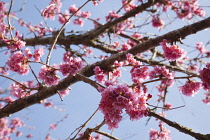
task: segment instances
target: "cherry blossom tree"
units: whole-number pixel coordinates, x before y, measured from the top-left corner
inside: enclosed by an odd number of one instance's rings
[[[200,114],[198,110],[204,106],[209,109],[210,97],[210,40],[209,36],[210,20],[208,16],[210,5],[209,1],[193,0],[81,0],[63,1],[59,0],[39,1],[11,1],[0,1],[0,51],[1,55],[0,70],[0,139],[4,140],[17,139],[28,139],[32,138],[39,139],[30,125],[30,121],[38,122],[38,119],[32,120],[24,111],[29,108],[35,110],[41,106],[44,111],[39,114],[34,113],[37,118],[44,112],[47,120],[51,118],[50,112],[62,112],[63,117],[58,117],[48,125],[48,129],[40,139],[53,140],[53,133],[59,130],[59,126],[66,125],[62,133],[57,139],[81,140],[124,139],[132,139],[132,135],[121,137],[124,131],[120,130],[121,135],[115,135],[114,130],[122,129],[121,123],[125,122],[131,124],[127,130],[133,130],[132,124],[143,120],[146,133],[141,133],[145,137],[137,135],[134,139],[169,140],[174,138],[173,132],[182,133],[190,139],[209,140],[210,135],[207,131],[199,131],[175,120],[172,115],[184,118],[183,114],[190,114],[190,112],[182,109],[191,107],[191,100],[196,108],[192,113],[198,111],[198,115],[202,118],[199,123],[208,121],[204,114]],[[73,122],[69,116],[82,117],[86,118],[82,125],[78,123],[70,132],[68,121]],[[77,104],[67,107],[76,110],[71,115],[58,104],[70,100]],[[74,85],[79,85],[78,90],[81,94],[74,92]],[[85,85],[94,90],[94,94],[89,93]],[[85,110],[92,115],[78,115]],[[44,124],[36,123],[36,130]],[[90,107],[88,102],[94,103],[95,107]],[[100,119],[94,119],[99,113]],[[88,124],[95,120],[95,125]],[[82,107],[83,102],[87,108]],[[201,124],[201,129],[205,127]]]

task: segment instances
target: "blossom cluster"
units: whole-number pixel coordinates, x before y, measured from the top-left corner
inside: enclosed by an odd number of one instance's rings
[[[164,25],[165,24],[163,20],[161,19],[160,18],[158,15],[153,15],[152,18],[152,26],[158,28],[162,28]]]
[[[150,140],[171,140],[172,139],[170,135],[171,131],[166,128],[161,125],[163,124],[160,124],[159,127],[160,127],[160,131],[154,130],[155,129],[150,129],[149,134]]]
[[[193,96],[198,93],[202,86],[202,84],[200,82],[188,81],[185,83],[185,85],[179,87],[180,92],[185,95],[188,96]]]
[[[200,77],[202,82],[202,84],[205,90],[210,90],[210,63],[207,63],[205,68],[202,69],[199,73],[200,73]]]
[[[146,101],[147,103],[148,98],[147,94],[140,90],[134,90],[130,88],[126,85],[117,85],[116,87],[111,85],[105,88],[106,89],[101,90],[102,94],[101,95],[102,97],[99,105],[99,109],[101,110],[104,115],[105,122],[109,127],[107,128],[111,129],[114,128],[118,128],[118,124],[122,119],[123,108],[124,110],[125,108],[125,112],[129,115],[131,120],[136,120],[141,118],[145,116],[147,116],[147,106]]]
[[[151,72],[150,70],[150,74],[149,72],[150,79],[156,78],[160,78],[165,77],[169,79],[174,79],[174,73],[169,71],[165,66],[156,66],[158,65],[154,66],[154,68]]]
[[[44,51],[43,47],[39,47],[38,49],[35,49],[34,54],[32,54],[29,48],[27,48],[22,52],[23,51],[18,51],[14,52],[10,58],[8,60],[6,64],[8,65],[11,71],[16,72],[21,75],[23,75],[28,74],[29,70],[28,66],[29,64],[29,58],[30,60],[33,56],[36,62],[40,60],[40,57],[44,54],[43,50]]]
[[[23,121],[18,118],[14,118],[9,121],[7,118],[1,118],[0,121],[0,139],[4,140],[8,140],[11,139],[10,135],[14,133],[15,133],[17,137],[20,137],[22,134],[22,132],[18,131],[17,128],[19,128],[23,127]]]
[[[139,83],[143,82],[143,81],[148,79],[149,77],[149,68],[147,66],[143,67],[135,67],[135,66],[131,69],[130,74],[131,72],[132,81],[135,83]]]
[[[52,67],[49,67],[45,65],[44,65],[40,68],[40,72],[38,74],[38,78],[44,81],[46,85],[51,86],[49,85],[54,85],[58,83],[58,81],[60,78],[56,73],[58,72],[56,68],[56,66]]]
[[[65,76],[67,76],[69,74],[75,75],[81,68],[82,70],[83,64],[83,62],[81,58],[79,57],[69,57],[69,59],[66,58],[66,56],[64,56],[65,63],[61,63],[59,66],[59,71]]]
[[[178,60],[182,58],[186,55],[186,51],[180,48],[179,46],[175,45],[170,45],[168,44],[166,39],[165,39],[159,44],[162,46],[164,53],[164,57],[169,61],[173,61]]]
[[[10,86],[11,89],[10,94],[17,98],[22,98],[30,95],[31,93],[31,91],[27,91],[25,88],[25,87],[32,88],[34,87],[33,81],[28,81],[20,83],[23,85],[21,85],[17,83],[12,83]]]

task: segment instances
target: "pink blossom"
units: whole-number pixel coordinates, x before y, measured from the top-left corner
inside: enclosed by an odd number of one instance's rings
[[[210,63],[207,63],[206,68],[204,68],[199,72],[200,74],[201,79],[202,83],[203,86],[205,90],[210,90]]]
[[[87,12],[81,12],[81,16],[86,19],[91,16],[91,14],[88,10]]]
[[[35,49],[33,57],[34,57],[34,61],[36,62],[40,61],[40,59],[44,54],[44,48],[42,47],[37,48],[39,49]]]
[[[186,55],[186,51],[180,48],[179,46],[175,45],[169,45],[167,44],[167,40],[162,40],[164,41],[159,44],[162,46],[164,53],[164,57],[169,61],[173,61],[178,60],[182,58]]]
[[[31,94],[25,90],[20,84],[19,84],[14,83],[10,85],[11,90],[10,93],[12,95],[17,98],[22,98],[27,96]]]
[[[0,67],[0,74],[7,75],[9,74],[9,68],[5,66],[4,67]]]
[[[51,124],[50,127],[51,130],[56,130],[57,124]]]
[[[181,93],[187,96],[193,96],[198,93],[200,89],[202,86],[203,85],[199,82],[189,81],[185,83],[185,85],[178,87]]]
[[[205,54],[207,51],[204,45],[203,47],[202,44],[204,43],[200,42],[196,44],[196,49],[199,50],[200,54]]]
[[[64,63],[61,63],[59,66],[59,71],[65,76],[67,76],[69,74],[75,75],[78,71],[82,69],[83,65],[83,62],[81,58],[79,57],[76,58],[72,57],[71,57],[68,62]]]
[[[77,25],[83,26],[84,22],[81,18],[76,18],[78,19],[74,19],[73,22],[76,26]]]
[[[60,78],[57,74],[56,76],[57,71],[56,69],[52,67],[48,67],[44,65],[45,66],[42,66],[38,75],[38,78],[44,81],[46,85],[51,86],[49,85],[54,85],[58,83],[58,81]]]
[[[27,48],[24,50],[24,53],[27,59],[31,59],[33,56],[33,55],[30,50],[31,49]]]
[[[17,131],[16,134],[17,137],[20,137],[23,133],[19,131]]]
[[[106,20],[107,22],[113,19],[121,17],[121,15],[119,15],[114,11],[110,11],[108,16],[106,16]]]
[[[18,73],[18,74],[23,75],[28,74],[29,70],[28,65],[28,59],[23,55],[21,51],[16,51],[9,59],[7,62],[8,67],[9,65],[10,70],[11,70]]]
[[[69,62],[71,57],[73,56],[73,53],[72,53],[68,51],[64,53],[63,56],[63,61],[65,62]]]
[[[130,1],[128,4],[128,0],[122,0],[122,4],[124,9],[126,12],[130,11],[136,7],[137,5],[134,4],[133,1]]]
[[[68,89],[64,90],[63,90],[58,93],[60,94],[62,98],[68,95],[70,90]]]
[[[104,115],[105,122],[109,127],[109,129],[116,128],[118,127],[118,123],[122,120],[122,115],[120,115],[124,112],[121,110],[125,109],[126,113],[129,115],[131,120],[136,120],[141,118],[147,115],[147,107],[146,102],[148,98],[147,97],[142,91],[138,90],[137,89],[138,92],[133,91],[133,90],[126,85],[119,85],[116,87],[110,85],[100,92],[102,92],[102,97],[99,105],[99,109],[101,110]]]
[[[165,24],[163,20],[158,17],[160,16],[156,15],[153,15],[152,18],[152,26],[158,28],[162,28],[164,25]]]
[[[32,134],[29,134],[25,137],[30,138],[34,137],[33,136]]]
[[[8,48],[9,49],[12,51],[19,50],[24,47],[25,47],[26,42],[22,41],[17,38],[12,39],[14,40],[5,40],[7,39],[4,40],[6,44],[7,43],[9,45]]]
[[[161,127],[161,129],[159,133],[157,130],[152,129],[151,128],[149,132],[150,140],[172,140],[170,134],[171,133],[170,130],[166,129],[165,127]]]
[[[131,73],[132,81],[136,83],[140,83],[149,78],[149,71],[148,67],[144,66],[146,67],[133,67],[130,72]]]
[[[76,15],[79,15],[80,14],[80,11],[77,12],[78,8],[76,7],[76,5],[72,5],[70,6],[69,11],[70,13],[74,14],[74,13],[76,13]],[[76,12],[77,12],[77,13]]]
[[[12,127],[22,127],[23,125],[22,119],[21,121],[19,118],[13,118],[12,120],[11,118],[10,125]]]
[[[188,18],[186,19],[190,19],[194,16],[192,15],[197,15],[202,17],[205,16],[205,11],[199,7],[198,1],[197,0],[193,0],[189,1],[190,0],[185,0],[181,3],[177,3],[179,4],[178,7],[180,8],[175,7],[177,8],[174,8],[174,10],[179,18],[181,19]]]
[[[69,15],[68,11],[65,11],[65,14],[60,13],[58,19],[58,21],[62,24],[66,24],[64,23],[68,22],[69,18],[70,13]]]
[[[165,66],[157,66],[157,64],[154,68],[154,70],[150,71],[150,74],[149,72],[150,79],[157,78],[162,78],[163,76],[169,79],[174,79],[174,73],[169,71],[168,68],[167,70]]]

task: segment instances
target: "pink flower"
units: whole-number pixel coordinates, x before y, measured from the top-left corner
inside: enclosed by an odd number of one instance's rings
[[[187,82],[186,82],[184,86],[182,86],[178,87],[181,93],[187,96],[193,96],[199,92],[199,91],[202,86],[203,85],[199,82],[189,81]]]
[[[81,16],[86,19],[91,16],[91,14],[88,10],[87,12],[81,12]]]
[[[169,79],[174,79],[174,73],[169,71],[168,68],[167,70],[165,66],[157,66],[157,64],[154,68],[154,70],[150,71],[150,74],[149,72],[150,79],[157,78],[162,78],[163,76]]]
[[[55,68],[49,67],[48,67],[44,65],[45,66],[42,66],[38,75],[38,79],[39,78],[45,82],[45,84],[49,85],[48,86],[57,84],[59,79],[61,78],[57,75],[56,76],[57,70]]]
[[[58,19],[58,20],[61,24],[65,24],[67,21],[68,23],[69,15],[68,11],[65,11],[65,14],[60,13]]]
[[[39,49],[35,49],[34,54],[33,56],[35,60],[33,61],[37,62],[41,60],[40,59],[44,54],[44,48],[42,47],[37,48]]]
[[[75,75],[78,71],[82,69],[83,65],[83,62],[81,58],[79,57],[76,58],[72,57],[68,60],[68,62],[60,64],[59,67],[59,71],[65,76],[67,76],[69,74]]]
[[[17,38],[12,39],[14,40],[4,40],[6,44],[7,43],[9,45],[8,48],[9,49],[12,51],[19,50],[24,47],[25,47],[26,42],[22,41]]]
[[[182,49],[176,45],[169,45],[167,44],[167,40],[162,40],[164,41],[159,44],[162,46],[164,53],[164,57],[169,61],[173,61],[178,60],[182,58],[186,55],[186,51]]]
[[[149,71],[148,67],[144,66],[146,67],[133,67],[130,72],[132,77],[132,81],[136,83],[140,83],[149,78]]]
[[[51,124],[50,127],[51,130],[56,130],[57,125],[55,124]]]
[[[29,70],[28,65],[28,59],[23,55],[21,51],[16,51],[9,59],[6,64],[9,66],[10,70],[11,70],[18,73],[18,74],[23,75],[28,74]]]
[[[73,22],[76,26],[77,25],[83,26],[84,22],[81,18],[76,18],[78,19],[74,19]]]
[[[210,63],[207,63],[206,67],[208,68],[202,68],[204,69],[199,72],[200,74],[201,79],[202,83],[203,86],[205,90],[210,90]]]
[[[121,110],[125,109],[126,113],[129,115],[131,120],[136,120],[141,118],[147,115],[147,106],[146,102],[148,99],[148,98],[145,93],[144,93],[140,90],[133,91],[133,90],[126,85],[119,85],[116,87],[115,87],[111,85],[100,91],[102,92],[101,96],[102,96],[99,106],[100,111],[101,110],[104,115],[105,122],[109,127],[109,129],[116,128],[118,127],[118,123],[122,120],[122,115],[123,111]]]
[[[76,12],[77,12],[76,14],[76,15],[80,15],[80,11],[78,11],[77,13],[78,7],[77,9],[76,5],[71,5],[69,9],[69,12],[73,14]]]
[[[152,18],[152,26],[158,28],[162,28],[164,25],[165,24],[163,20],[158,17],[160,16],[156,15],[153,15]]]

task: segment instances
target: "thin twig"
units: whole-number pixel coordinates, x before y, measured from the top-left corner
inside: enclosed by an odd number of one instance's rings
[[[97,112],[99,109],[98,107],[95,111],[85,123],[81,126],[79,131],[77,133],[71,140],[74,140],[77,136],[88,123],[93,117]],[[66,139],[66,140],[70,139],[71,135]]]

